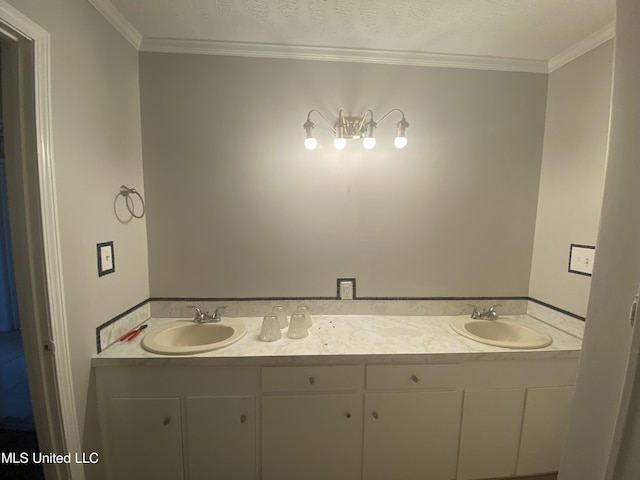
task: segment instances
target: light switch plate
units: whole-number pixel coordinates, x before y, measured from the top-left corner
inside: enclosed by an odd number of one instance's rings
[[[595,251],[595,246],[571,244],[570,248],[569,263],[569,272],[587,276],[592,276]]]
[[[112,241],[97,244],[97,251],[98,273],[99,277],[115,272],[114,246]]]

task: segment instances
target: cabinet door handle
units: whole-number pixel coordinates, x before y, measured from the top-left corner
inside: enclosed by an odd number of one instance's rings
[[[165,426],[169,425],[171,421],[171,417],[170,416],[166,416],[163,420],[163,425]]]
[[[346,418],[349,419],[351,418],[351,414],[350,412],[346,412],[345,415]]]
[[[312,385],[314,385],[316,381],[314,377],[312,376],[310,377],[309,378],[309,383]]]
[[[240,423],[246,423],[247,419],[247,415],[246,414],[242,414],[240,417]]]
[[[418,383],[419,381],[419,377],[415,374],[411,376],[411,379],[414,383]]]
[[[377,411],[373,411],[372,413],[372,417],[376,420],[379,419],[379,415]]]

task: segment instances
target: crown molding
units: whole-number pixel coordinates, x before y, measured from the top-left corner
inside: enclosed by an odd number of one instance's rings
[[[493,57],[437,54],[380,50],[336,48],[231,42],[192,40],[182,40],[151,38],[143,38],[140,51],[146,52],[239,56],[262,58],[271,58],[379,64],[414,66],[425,66],[472,69],[544,73],[548,73],[548,65],[546,61]]]
[[[496,57],[397,51],[304,46],[237,42],[152,38],[144,38],[114,6],[109,0],[88,0],[108,22],[112,24],[137,50],[145,52],[237,56],[252,57],[363,63],[411,66],[427,66],[436,67],[541,73],[550,73],[609,40],[615,37],[615,21],[611,22],[601,29],[547,61],[541,60]]]
[[[550,59],[548,63],[548,72],[550,73],[565,65],[575,59],[611,39],[615,37],[615,22],[614,20],[601,29],[595,32],[576,44]]]
[[[118,32],[139,51],[143,36],[131,25],[131,24],[116,8],[109,0],[88,0]]]

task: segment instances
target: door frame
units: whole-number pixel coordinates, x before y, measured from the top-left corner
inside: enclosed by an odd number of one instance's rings
[[[631,343],[628,356],[624,380],[611,447],[605,473],[605,480],[614,480],[618,475],[622,475],[622,470],[628,462],[628,453],[638,446],[638,440],[634,438],[634,429],[628,422],[633,419],[633,413],[638,409],[640,401],[640,380],[637,375],[640,367],[640,287],[632,305],[629,320],[631,324]]]
[[[18,68],[9,72],[3,67],[3,88],[15,94],[4,98],[3,109],[7,115],[5,123],[5,146],[15,163],[8,187],[10,199],[16,205],[11,210],[11,226],[14,259],[25,354],[35,422],[41,451],[74,454],[82,451],[74,396],[66,320],[53,153],[52,126],[50,51],[50,34],[5,1],[0,0],[0,36],[3,46],[2,64]],[[84,471],[81,464],[44,464],[47,480],[84,479]]]

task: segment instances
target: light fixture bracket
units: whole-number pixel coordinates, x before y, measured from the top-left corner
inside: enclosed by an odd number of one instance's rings
[[[367,129],[366,123],[364,122],[363,117],[349,116],[343,116],[342,119],[344,123],[343,128],[344,126],[343,137],[349,139],[353,139],[362,138],[366,135]],[[336,124],[336,128],[340,121],[340,119]]]

